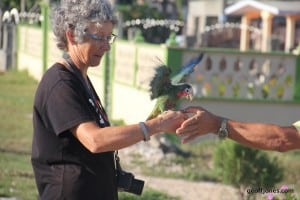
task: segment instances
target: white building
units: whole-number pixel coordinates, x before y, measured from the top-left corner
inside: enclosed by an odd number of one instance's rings
[[[215,0],[191,0],[188,5],[188,13],[186,30],[186,34],[188,41],[188,45],[194,44],[198,47],[225,47],[238,48],[243,51],[251,49],[261,51],[283,51],[288,52],[299,44],[300,36],[300,12],[299,1],[267,1],[245,0],[237,1]],[[225,29],[221,30],[223,22],[227,22],[226,26],[232,29]],[[218,30],[212,33],[211,29]],[[233,25],[234,22],[238,25]]]

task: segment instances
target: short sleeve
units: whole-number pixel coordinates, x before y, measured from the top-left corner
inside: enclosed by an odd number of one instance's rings
[[[299,133],[300,131],[300,121],[296,121],[298,122],[293,123],[293,125],[298,131]]]
[[[57,135],[84,122],[91,121],[95,120],[89,106],[88,99],[82,90],[80,90],[79,84],[71,84],[75,81],[59,81],[52,90],[46,103],[46,110],[49,121],[56,135]]]

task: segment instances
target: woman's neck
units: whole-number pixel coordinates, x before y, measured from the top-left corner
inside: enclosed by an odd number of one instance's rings
[[[87,79],[87,71],[88,67],[85,63],[84,64],[81,60],[76,54],[71,54],[73,53],[69,52],[69,56],[72,61],[77,68],[78,68],[85,79]]]

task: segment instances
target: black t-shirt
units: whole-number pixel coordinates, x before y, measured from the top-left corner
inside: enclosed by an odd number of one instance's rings
[[[79,200],[92,199],[111,200],[118,199],[117,195],[116,176],[113,152],[107,152],[94,154],[87,150],[73,135],[69,130],[73,127],[83,122],[92,121],[99,121],[99,116],[92,105],[90,97],[83,84],[77,76],[61,64],[56,63],[45,73],[37,89],[35,96],[33,115],[33,120],[34,132],[32,148],[32,164],[39,193],[41,199],[62,199]],[[103,128],[106,124],[100,124]]]

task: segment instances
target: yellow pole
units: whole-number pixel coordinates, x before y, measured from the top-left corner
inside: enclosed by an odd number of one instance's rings
[[[248,27],[250,23],[250,17],[246,15],[245,14],[242,18],[241,28],[240,45],[240,51],[245,51],[249,49],[249,41],[250,35],[248,29]]]
[[[262,22],[262,41],[261,50],[262,52],[266,52],[271,51],[271,45],[272,27],[272,21],[273,15],[271,13],[264,11],[261,12]]]
[[[295,31],[295,25],[296,19],[291,16],[287,16],[286,19],[286,29],[285,46],[285,52],[288,53],[290,52],[290,49],[294,47]]]

